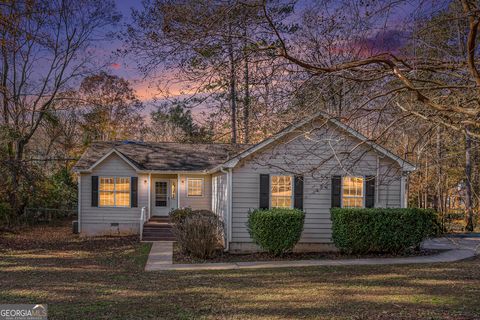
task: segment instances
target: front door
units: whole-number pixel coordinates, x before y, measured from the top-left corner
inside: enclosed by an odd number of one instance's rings
[[[169,180],[153,179],[152,198],[152,215],[157,216],[167,216],[170,210],[169,197],[169,191],[170,187],[169,184]]]

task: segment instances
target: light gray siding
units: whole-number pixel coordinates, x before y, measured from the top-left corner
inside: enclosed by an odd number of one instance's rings
[[[193,209],[201,209],[212,210],[212,188],[211,175],[205,175],[191,174],[187,175],[183,174],[180,177],[180,185],[179,189],[180,199],[180,207],[189,207]],[[187,184],[188,178],[200,178],[204,179],[204,189],[203,196],[199,197],[189,197],[187,194]]]
[[[378,175],[378,206],[400,207],[400,167],[390,159],[383,157],[378,157],[376,152],[364,144],[359,144],[358,140],[346,134],[338,128],[321,122],[316,122],[289,136],[270,147],[242,160],[240,164],[233,169],[232,232],[232,242],[251,242],[246,225],[249,210],[258,208],[259,202],[259,184],[260,174],[270,174],[287,175],[300,174],[304,176],[304,210],[306,214],[304,229],[300,243],[331,243],[331,222],[330,218],[331,196],[331,175],[351,175],[360,176],[373,175],[377,176],[377,169],[382,173]]]
[[[80,176],[81,182],[81,188],[80,197],[81,207],[80,220],[82,233],[87,234],[98,234],[123,232],[134,233],[138,232],[140,214],[142,206],[148,206],[148,184],[144,182],[149,176],[138,176],[133,168],[116,154],[112,154],[96,167],[91,174],[83,174]],[[138,207],[132,208],[117,208],[91,207],[91,176],[109,176],[138,177]],[[111,226],[112,223],[118,223],[118,226]]]
[[[228,187],[227,174],[222,173],[218,174],[214,174],[212,177],[212,211],[218,215],[224,221],[225,221],[228,208]]]
[[[224,228],[224,239],[226,243],[229,237],[228,234],[230,232],[228,227],[229,223],[229,218],[227,214],[229,205],[228,182],[228,178],[227,174],[223,173],[217,173],[212,176],[212,211],[220,217],[223,222]]]

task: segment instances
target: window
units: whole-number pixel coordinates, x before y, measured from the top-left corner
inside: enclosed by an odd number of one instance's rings
[[[292,198],[293,193],[292,190],[292,176],[271,176],[271,208],[291,208],[293,203]]]
[[[168,185],[166,181],[156,181],[155,184],[155,206],[158,207],[166,207],[168,202],[167,195]]]
[[[130,177],[100,177],[99,182],[99,207],[130,207]]]
[[[346,176],[348,177],[343,177],[342,188],[342,207],[360,208],[364,206],[364,177],[350,177]]]
[[[192,197],[199,197],[203,196],[203,191],[204,179],[202,178],[188,178],[187,181],[187,196]]]

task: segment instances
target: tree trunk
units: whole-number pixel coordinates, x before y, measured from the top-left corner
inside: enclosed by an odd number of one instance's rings
[[[237,141],[237,108],[236,104],[237,100],[236,93],[236,81],[235,77],[236,77],[235,71],[236,67],[235,64],[233,43],[232,39],[232,35],[231,24],[229,24],[228,52],[229,57],[230,69],[229,79],[230,95],[231,119],[232,132],[231,133],[231,143],[236,145]]]
[[[472,143],[471,138],[468,127],[466,127],[465,130],[465,190],[465,196],[466,218],[466,228],[465,226],[466,231],[472,232],[474,228],[473,221],[472,193],[472,174],[471,151],[471,147]]]
[[[249,66],[248,55],[246,51],[247,49],[245,45],[244,47],[244,84],[245,95],[244,98],[243,123],[244,127],[244,144],[248,144],[250,140],[250,130],[249,125],[250,127],[249,121],[250,107],[249,76]],[[244,37],[246,43],[246,35],[247,37],[246,26],[245,28]]]

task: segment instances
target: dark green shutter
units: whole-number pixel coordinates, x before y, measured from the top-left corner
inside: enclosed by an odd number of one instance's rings
[[[304,181],[303,176],[297,174],[294,178],[294,208],[298,209],[303,210],[303,203],[304,185]]]
[[[260,189],[259,208],[262,209],[269,209],[270,203],[269,194],[270,196],[270,178],[269,174],[260,174]]]
[[[131,199],[131,207],[138,207],[138,178],[136,177],[131,177],[131,184],[130,193]]]
[[[375,176],[366,176],[365,189],[366,187],[365,194],[365,207],[368,208],[373,208],[375,203]]]
[[[99,189],[99,185],[98,176],[91,176],[91,206],[94,207],[98,207]]]
[[[341,176],[332,176],[331,185],[331,206],[332,208],[337,207],[341,207]]]

